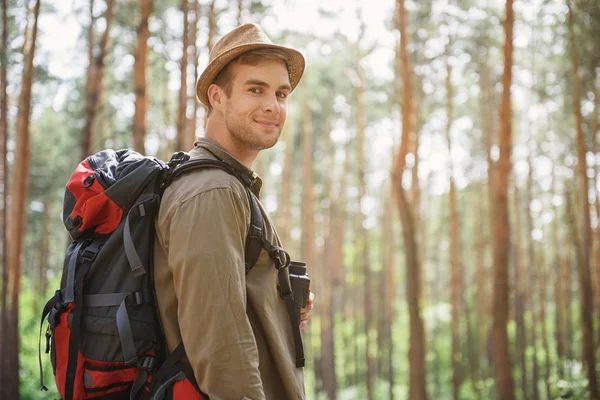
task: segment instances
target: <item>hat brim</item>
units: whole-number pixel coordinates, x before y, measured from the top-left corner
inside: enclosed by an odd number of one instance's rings
[[[305,60],[302,54],[298,51],[287,47],[276,45],[261,43],[247,44],[234,47],[221,54],[209,63],[209,64],[200,76],[196,84],[196,94],[201,103],[207,107],[210,105],[207,93],[208,87],[212,84],[219,73],[227,64],[240,55],[249,51],[259,48],[271,48],[280,50],[284,52],[288,61],[288,69],[291,91],[293,91],[301,79],[305,66]]]

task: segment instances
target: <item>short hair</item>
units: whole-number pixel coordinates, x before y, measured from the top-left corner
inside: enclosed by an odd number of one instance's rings
[[[235,77],[233,70],[233,66],[236,64],[245,65],[256,65],[262,61],[283,61],[289,72],[289,62],[285,52],[279,49],[273,48],[257,48],[241,54],[228,63],[219,73],[214,79],[213,83],[224,89],[225,92],[228,98],[231,96],[232,84]],[[209,103],[207,106],[207,116],[209,116],[212,110],[209,99]]]

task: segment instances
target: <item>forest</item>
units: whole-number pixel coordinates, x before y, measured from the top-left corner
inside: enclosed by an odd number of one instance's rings
[[[316,304],[303,335],[306,354],[305,382],[307,399],[593,399],[600,400],[600,178],[599,122],[600,118],[600,2],[596,0],[177,0],[2,0],[0,61],[0,400],[58,398],[48,356],[42,353],[48,392],[39,391],[38,338],[42,306],[60,285],[65,250],[70,240],[61,218],[66,183],[80,160],[100,150],[128,148],[166,161],[174,151],[191,151],[195,138],[203,136],[207,113],[195,96],[195,82],[209,60],[209,51],[220,37],[242,23],[257,22],[274,42],[301,50],[308,64],[302,81],[290,97],[288,119],[277,146],[262,152],[252,168],[264,179],[260,198],[292,258],[306,261]]]

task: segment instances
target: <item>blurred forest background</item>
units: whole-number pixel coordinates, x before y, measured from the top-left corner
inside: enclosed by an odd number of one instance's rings
[[[240,23],[258,22],[275,42],[295,46],[306,55],[308,67],[300,86],[290,97],[291,111],[280,143],[260,156],[253,168],[265,179],[262,198],[293,258],[307,261],[317,302],[305,332],[307,398],[314,399],[599,399],[600,287],[600,183],[596,178],[599,170],[600,2],[596,0],[439,0],[326,1],[302,0],[2,0],[0,165],[2,284],[0,288],[0,400],[58,398],[57,392],[39,393],[37,359],[39,316],[44,303],[57,287],[68,237],[60,218],[64,185],[80,159],[100,149],[128,147],[166,160],[174,150],[190,150],[195,136],[203,135],[204,111],[194,96],[194,83],[217,39]],[[45,355],[46,380],[52,377]]]

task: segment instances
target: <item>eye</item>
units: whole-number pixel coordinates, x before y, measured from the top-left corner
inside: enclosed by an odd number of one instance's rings
[[[256,87],[255,88],[251,88],[250,87],[249,92],[256,94],[260,94],[261,93],[261,89]]]
[[[277,92],[277,96],[283,99],[287,98],[288,94],[284,92]]]

